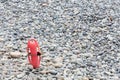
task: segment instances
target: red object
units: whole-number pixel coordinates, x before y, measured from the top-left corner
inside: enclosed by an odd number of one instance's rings
[[[34,70],[36,68],[39,68],[41,57],[40,49],[38,44],[37,40],[33,39],[29,39],[31,40],[28,40],[27,48],[28,56],[29,63],[33,66]]]

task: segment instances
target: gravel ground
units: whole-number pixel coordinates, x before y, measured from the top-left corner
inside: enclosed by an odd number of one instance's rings
[[[119,80],[120,78],[120,0],[0,0],[0,80]],[[32,69],[32,66],[28,64],[26,48],[27,40],[32,37],[36,38],[39,42],[42,52],[43,52],[42,56],[41,67],[37,69]],[[17,58],[12,58],[13,55],[17,56]]]

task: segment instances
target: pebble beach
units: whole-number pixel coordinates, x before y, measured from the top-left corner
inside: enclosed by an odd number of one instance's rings
[[[120,80],[120,0],[0,0],[0,80]],[[27,45],[27,41],[32,38],[34,38],[38,41],[42,55],[41,64],[39,68],[33,69],[29,63],[27,57],[27,53],[26,49]]]

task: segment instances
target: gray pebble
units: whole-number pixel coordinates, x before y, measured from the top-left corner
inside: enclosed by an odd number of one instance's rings
[[[52,70],[49,72],[53,75],[57,75],[58,72],[54,70]]]
[[[17,75],[18,80],[19,79],[22,79],[23,75],[24,77],[25,75],[24,71],[23,73]]]

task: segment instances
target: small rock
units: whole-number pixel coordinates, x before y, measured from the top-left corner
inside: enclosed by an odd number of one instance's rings
[[[83,36],[87,36],[88,35],[87,32],[83,32],[82,34]]]
[[[58,57],[54,60],[56,64],[57,63],[63,62],[63,57]]]
[[[64,77],[60,76],[56,78],[58,79],[56,80],[64,80]]]
[[[10,52],[10,56],[13,58],[19,58],[21,55],[21,53],[17,51],[13,52]]]
[[[96,33],[102,31],[98,28],[93,27],[89,28],[92,30],[91,31]]]
[[[53,75],[56,75],[57,73],[57,71],[53,70],[52,70],[49,72]]]
[[[72,62],[76,62],[77,60],[77,55],[73,55],[70,57],[71,61]]]
[[[104,18],[101,23],[102,26],[105,26],[108,21],[108,19],[106,18]]]
[[[42,5],[43,7],[48,6],[48,3],[42,3]]]
[[[44,70],[39,73],[43,74],[47,74],[51,72],[47,70],[46,70]]]
[[[84,57],[93,57],[93,54],[91,53],[81,53],[80,55]]]
[[[11,80],[12,79],[13,80],[13,78],[16,76],[14,75],[13,75],[9,77],[9,80]]]
[[[0,55],[4,53],[2,52],[0,52]]]
[[[80,54],[80,51],[78,50],[73,50],[71,51],[75,54]]]
[[[8,48],[12,48],[13,46],[13,44],[7,44],[6,47]]]
[[[87,77],[83,77],[82,80],[89,80],[89,78]]]
[[[17,78],[21,78],[26,74],[22,73],[18,75],[17,74]]]
[[[56,63],[51,65],[55,66],[54,67],[58,68],[62,67],[63,64],[61,63]]]
[[[53,63],[51,62],[47,62],[46,65],[47,66],[53,65]]]
[[[0,42],[4,41],[4,39],[0,37]]]
[[[105,36],[110,40],[111,40],[115,39],[110,35]]]
[[[79,9],[78,8],[74,8],[74,14],[78,14],[79,13]]]
[[[57,25],[53,22],[51,22],[49,23],[53,26]]]

